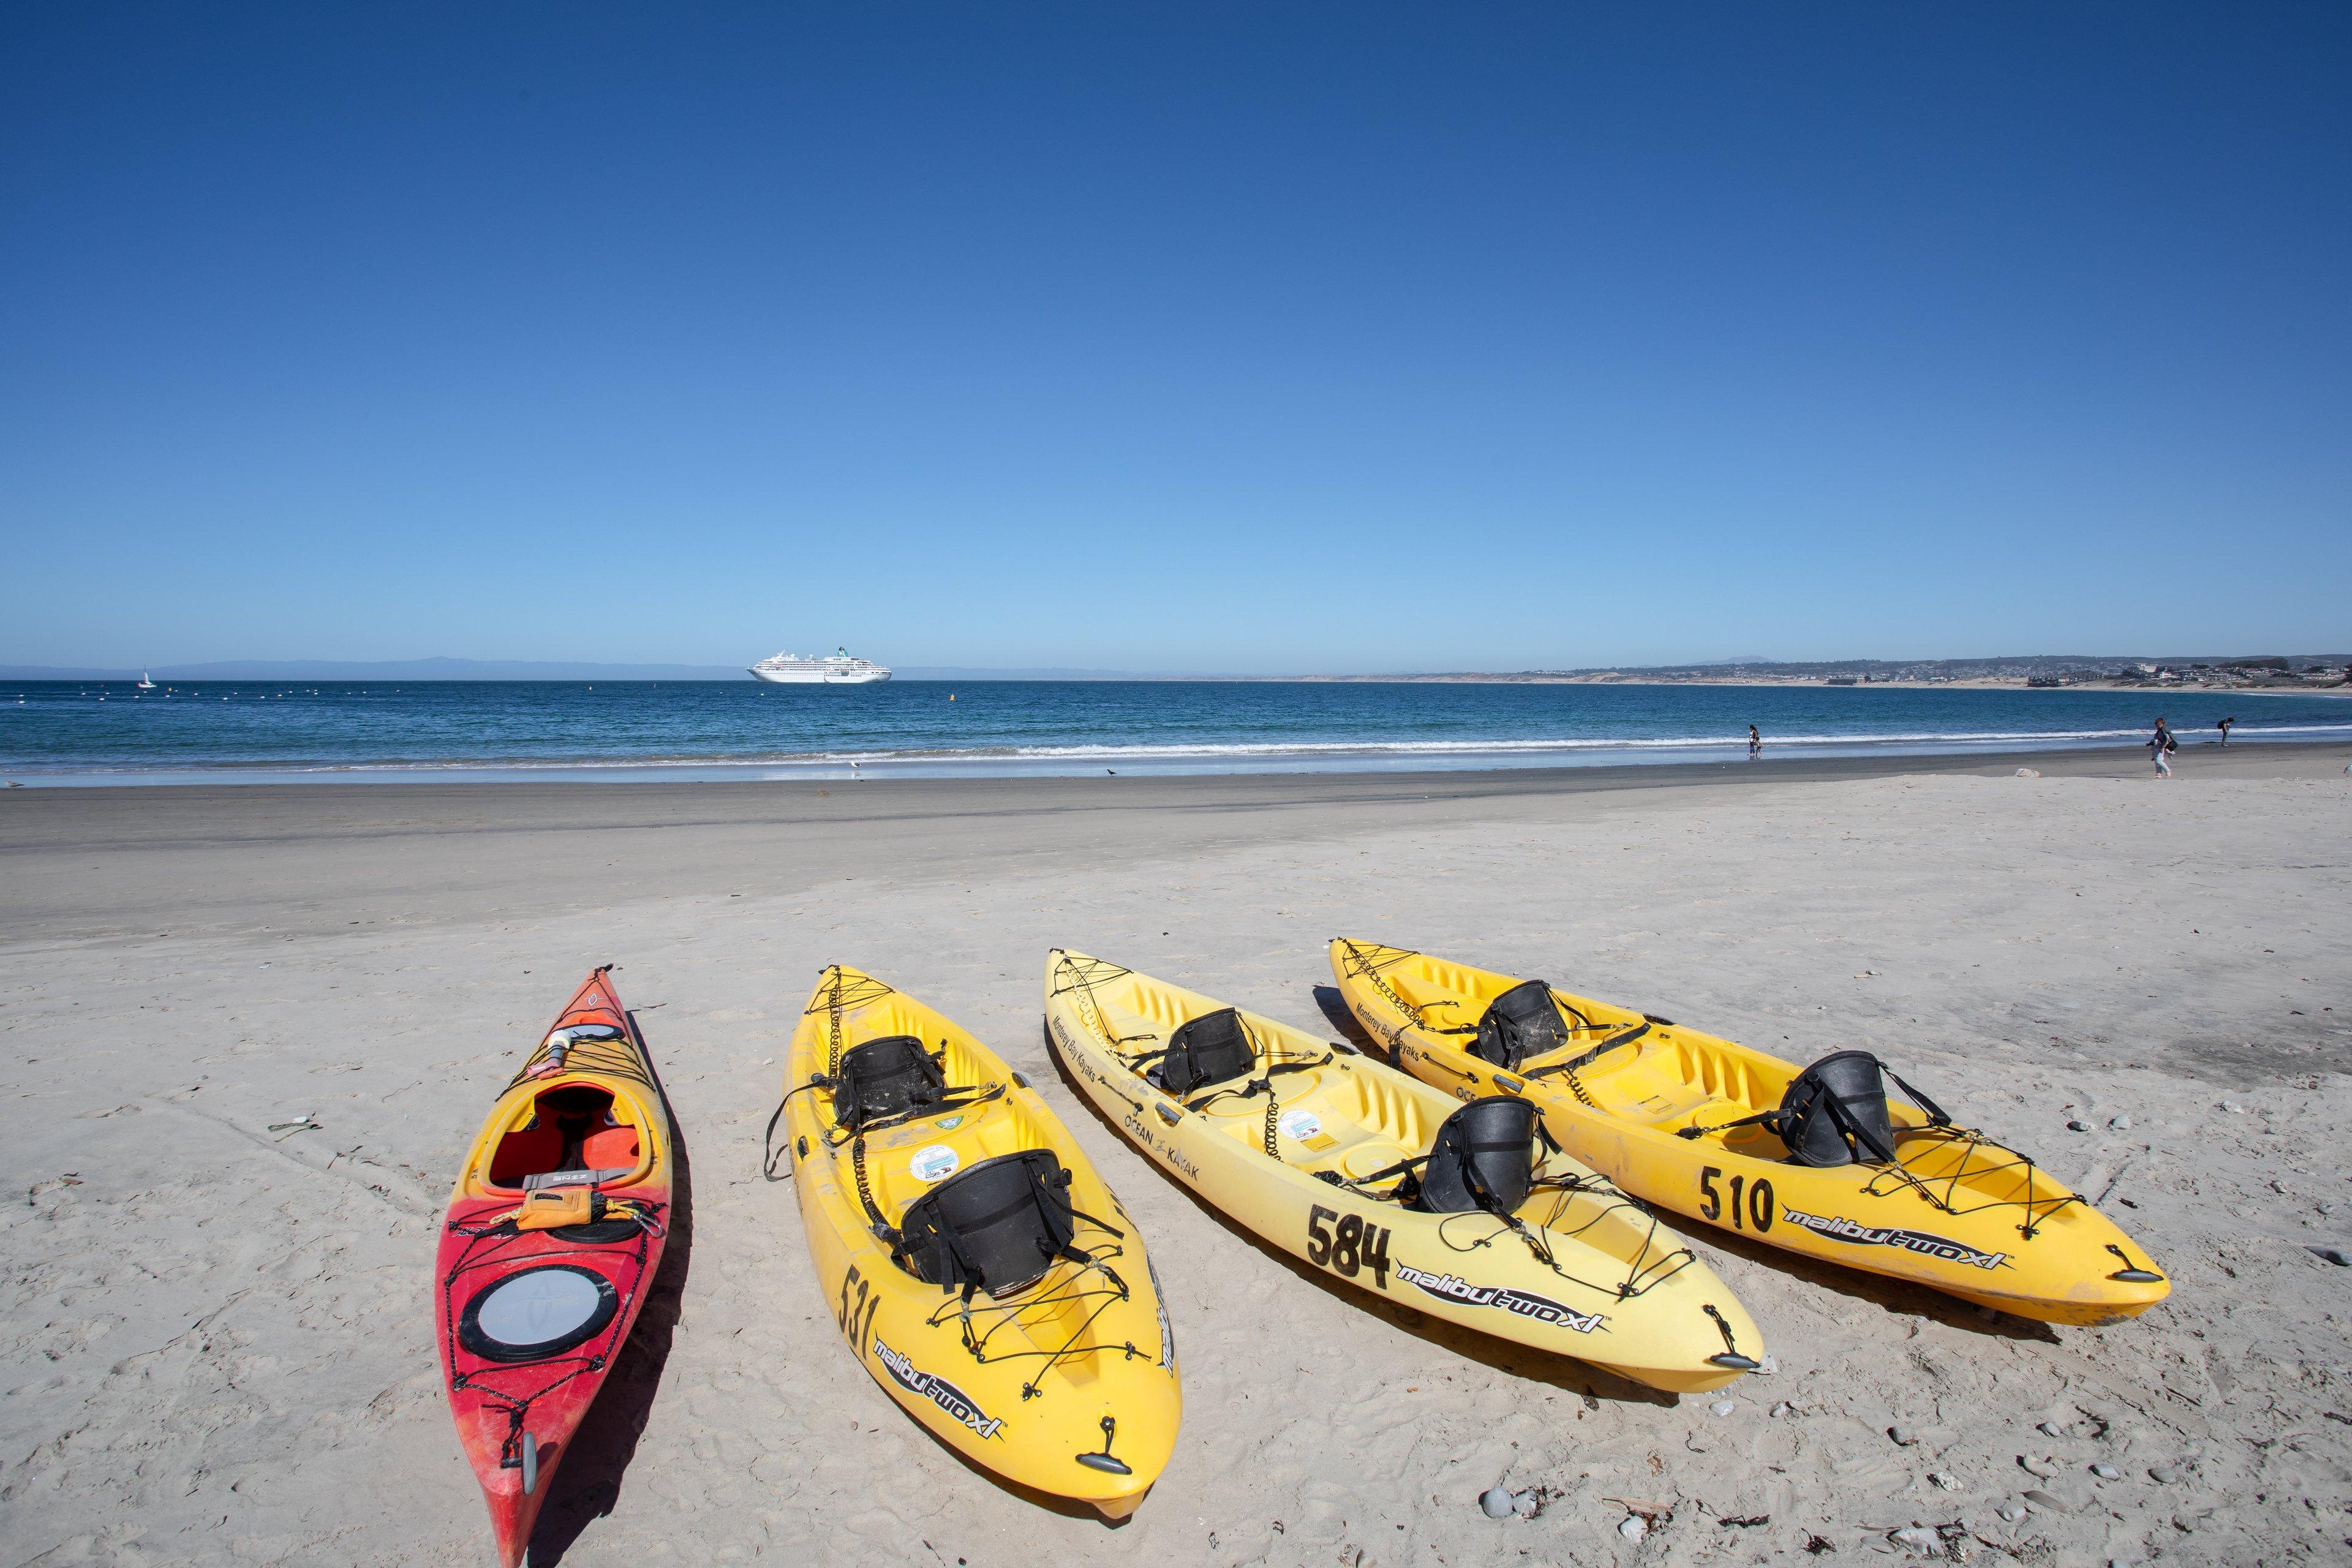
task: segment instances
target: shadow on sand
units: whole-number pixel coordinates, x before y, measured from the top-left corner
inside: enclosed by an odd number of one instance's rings
[[[647,1061],[673,1142],[673,1190],[664,1256],[628,1341],[584,1419],[554,1480],[555,1488],[534,1527],[529,1555],[532,1568],[552,1568],[593,1520],[610,1513],[618,1500],[624,1477],[647,1421],[681,1313],[693,1243],[691,1161],[648,1047]],[[636,1013],[628,1016],[642,1042],[645,1037]]]
[[[1880,1309],[1887,1314],[1923,1317],[1949,1327],[1993,1338],[2054,1344],[2060,1342],[2052,1324],[1983,1309],[1927,1286],[1842,1267],[1660,1211],[1662,1220],[1687,1237],[1758,1265],[1767,1267],[1822,1290]]]
[[[1372,1037],[1348,1008],[1341,992],[1334,985],[1318,985],[1313,988],[1313,997],[1327,1021],[1346,1041],[1374,1060],[1391,1066],[1396,1064],[1388,1047]]]

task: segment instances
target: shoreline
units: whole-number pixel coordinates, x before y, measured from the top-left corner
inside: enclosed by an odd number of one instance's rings
[[[2137,754],[2145,740],[2008,737],[1993,740],[1775,739],[1767,736],[1763,759],[1750,760],[1740,742],[1466,742],[1449,751],[1402,750],[1375,742],[1270,745],[1262,754],[1228,748],[1113,748],[1043,757],[980,750],[950,753],[888,753],[749,761],[723,759],[603,759],[226,764],[185,768],[89,767],[0,771],[0,790],[161,790],[269,787],[465,785],[861,784],[880,782],[1043,781],[1105,776],[1161,778],[1370,776],[1399,779],[1484,773],[1580,773],[1797,763],[1857,763],[1869,772],[1933,763],[1967,767],[2021,759]],[[2241,738],[2228,747],[2208,731],[2197,729],[2178,736],[2184,751],[2292,750],[2352,743],[2352,736],[2325,733],[2294,740]]]
[[[802,879],[941,879],[1053,865],[1088,868],[1104,854],[1154,860],[1222,852],[1242,843],[1318,838],[1335,832],[1506,823],[1779,798],[1787,788],[1957,778],[2003,779],[2027,767],[2045,780],[2154,781],[2142,747],[1946,756],[1801,757],[1635,766],[1065,777],[594,783],[423,781],[332,790],[298,784],[0,790],[0,865],[14,896],[0,907],[0,949],[170,932],[330,930],[391,920],[480,920],[598,907],[650,887],[720,888],[722,899],[755,895],[763,883],[747,866],[788,866]],[[2352,743],[2235,743],[2175,760],[2180,782],[2341,778]],[[438,854],[429,875],[416,854]]]

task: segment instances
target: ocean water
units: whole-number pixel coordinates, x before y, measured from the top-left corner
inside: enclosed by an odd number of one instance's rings
[[[2215,740],[2214,721],[2234,715],[2241,740],[2352,741],[2352,700],[2326,696],[2089,690],[1203,681],[892,683],[844,689],[776,687],[742,683],[202,683],[142,693],[121,683],[0,682],[0,775],[26,784],[412,780],[421,777],[616,779],[786,777],[907,776],[1401,770],[1617,764],[1745,757],[1747,725],[1762,730],[1768,756],[1959,752],[2045,747],[2137,747],[2160,712],[2190,745]]]

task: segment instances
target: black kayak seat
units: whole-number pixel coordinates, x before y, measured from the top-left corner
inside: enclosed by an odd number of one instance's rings
[[[970,1288],[1001,1299],[1041,1279],[1057,1258],[1068,1256],[1076,1228],[1068,1192],[1071,1177],[1052,1151],[1031,1149],[982,1160],[934,1186],[908,1205],[898,1226],[898,1253],[917,1278],[950,1290]]]
[[[1868,1051],[1844,1050],[1820,1058],[1792,1080],[1783,1097],[1773,1129],[1788,1147],[1791,1163],[1819,1167],[1891,1163],[1896,1156],[1881,1061]]]
[[[1246,1075],[1256,1066],[1256,1049],[1236,1009],[1229,1007],[1194,1017],[1178,1027],[1170,1037],[1168,1046],[1148,1080],[1180,1099],[1202,1087],[1226,1082]]]
[[[946,1093],[944,1072],[938,1058],[924,1049],[921,1040],[910,1036],[894,1036],[867,1040],[842,1053],[833,1091],[836,1126],[854,1131],[878,1121],[941,1102]]]
[[[1569,1044],[1567,1027],[1547,982],[1528,979],[1496,996],[1481,1016],[1470,1053],[1505,1070],[1517,1070],[1524,1061]]]
[[[1419,1176],[1418,1189],[1408,1206],[1430,1213],[1460,1213],[1479,1210],[1508,1215],[1524,1203],[1531,1187],[1538,1110],[1528,1100],[1507,1095],[1475,1099],[1453,1112],[1440,1127]]]

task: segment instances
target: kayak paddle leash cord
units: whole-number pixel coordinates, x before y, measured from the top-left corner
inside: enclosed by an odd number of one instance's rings
[[[844,1015],[848,1008],[863,1007],[894,994],[891,986],[866,975],[854,984],[846,982],[839,965],[835,965],[823,972],[828,982],[804,1010],[804,1016],[825,1012],[828,1022],[828,1050],[825,1078],[828,1081],[837,1079],[840,1071]]]
[[[1431,1025],[1421,1015],[1426,1007],[1435,1005],[1459,1006],[1451,997],[1418,1006],[1409,1004],[1390,986],[1382,973],[1384,970],[1412,955],[1403,950],[1381,949],[1396,956],[1376,962],[1368,955],[1366,950],[1351,941],[1339,938],[1355,972],[1367,981],[1389,1004],[1402,1014],[1414,1026],[1446,1034],[1475,1033],[1475,1026],[1447,1027]]]

